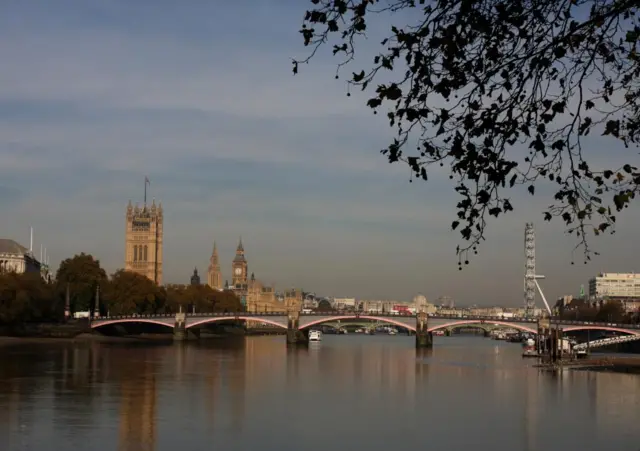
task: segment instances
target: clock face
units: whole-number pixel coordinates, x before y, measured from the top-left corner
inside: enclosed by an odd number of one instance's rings
[[[235,270],[235,274],[237,275],[241,275],[242,271],[242,269],[240,268],[236,268]]]

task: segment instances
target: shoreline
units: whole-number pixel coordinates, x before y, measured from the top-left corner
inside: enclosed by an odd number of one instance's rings
[[[171,337],[167,338],[154,337],[150,336],[138,336],[140,337],[127,336],[119,337],[100,335],[88,333],[82,333],[72,337],[58,337],[36,336],[0,336],[0,346],[19,344],[36,344],[59,343],[101,342],[125,343],[128,342],[149,342],[168,341],[172,339]]]
[[[10,345],[27,344],[68,343],[85,343],[89,342],[106,343],[164,343],[173,341],[173,334],[146,334],[119,336],[111,336],[88,332],[82,332],[72,336],[23,335],[25,336],[5,335],[0,335],[0,347]],[[200,339],[207,340],[213,339],[217,340],[232,339],[243,336],[281,335],[285,334],[271,331],[259,330],[253,330],[242,333],[233,333],[225,332],[221,333],[209,332],[203,334]]]
[[[541,363],[533,366],[541,369],[548,370],[568,369],[572,370],[581,371],[612,372],[621,373],[640,374],[640,356],[635,357],[600,357],[553,363]]]

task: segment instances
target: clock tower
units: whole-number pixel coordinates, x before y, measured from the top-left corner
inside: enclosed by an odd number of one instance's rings
[[[240,238],[235,257],[232,264],[232,284],[234,289],[246,290],[247,285],[248,273],[248,267],[247,262],[245,258],[243,244],[241,238]]]

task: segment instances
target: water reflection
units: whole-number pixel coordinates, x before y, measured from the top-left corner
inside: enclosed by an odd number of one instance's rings
[[[587,449],[626,449],[639,438],[635,428],[640,418],[640,376],[583,372],[541,373],[520,357],[518,346],[478,338],[452,337],[437,339],[433,350],[415,350],[411,337],[326,336],[324,341],[306,349],[287,349],[282,337],[256,337],[227,341],[207,341],[176,345],[121,345],[89,343],[4,346],[0,350],[0,436],[7,451],[90,449],[98,451],[160,451],[180,449],[237,449],[294,450],[347,449],[386,450],[395,444],[436,449],[460,449],[471,446],[494,450]]]
[[[123,451],[154,451],[156,447],[156,406],[157,402],[156,379],[157,363],[154,358],[154,350],[138,349],[133,350],[127,349],[120,349],[118,360],[123,363],[119,366],[119,397],[120,401],[119,418],[119,443],[118,450]]]

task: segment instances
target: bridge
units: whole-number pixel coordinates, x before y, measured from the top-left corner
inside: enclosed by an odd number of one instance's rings
[[[287,330],[287,340],[291,343],[304,342],[308,330],[316,325],[341,321],[370,321],[389,324],[404,328],[416,333],[416,345],[432,346],[431,332],[465,326],[490,327],[508,327],[532,334],[538,334],[540,320],[536,318],[513,318],[498,316],[465,316],[429,315],[422,313],[415,315],[408,315],[385,313],[368,314],[363,313],[326,312],[304,313],[291,311],[287,312],[257,313],[251,312],[201,313],[188,314],[183,312],[175,314],[112,316],[92,318],[91,327],[97,329],[110,325],[133,323],[145,323],[158,325],[173,329],[175,340],[183,340],[189,330],[196,330],[200,327],[223,321],[251,321],[268,324]],[[552,327],[564,333],[583,330],[594,330],[615,332],[628,335],[640,335],[640,325],[575,321],[570,321],[552,317],[545,319],[547,328]]]
[[[577,351],[580,350],[587,350],[593,348],[597,348],[607,346],[614,344],[624,343],[629,342],[636,341],[640,340],[640,334],[634,334],[630,335],[626,335],[610,337],[594,340],[587,343],[581,343],[574,346],[573,349]]]

